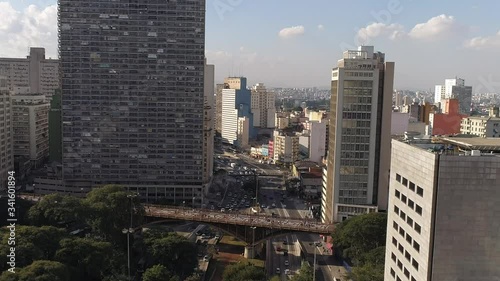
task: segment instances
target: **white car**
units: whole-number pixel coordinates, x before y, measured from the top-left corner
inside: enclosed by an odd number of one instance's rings
[[[285,269],[285,274],[288,275],[290,274],[290,270],[289,269]]]
[[[287,260],[285,260],[284,264],[286,265],[284,266],[289,266],[289,261]]]
[[[279,274],[280,274],[280,268],[276,268],[276,273]]]

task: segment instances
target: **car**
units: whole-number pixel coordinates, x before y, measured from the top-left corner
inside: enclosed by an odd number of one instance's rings
[[[221,208],[221,212],[225,212],[225,208]]]
[[[261,208],[263,208],[263,209],[267,207],[264,203],[263,205],[262,203]]]
[[[288,256],[288,252],[286,249],[283,253],[283,256]]]
[[[276,205],[275,203],[272,203],[272,206],[273,208],[277,206]]]
[[[220,235],[218,233],[216,236],[215,234],[215,239],[220,239]]]
[[[279,274],[280,274],[280,268],[276,268],[276,273]]]
[[[285,260],[284,264],[286,265],[284,266],[289,266],[289,261],[287,260]]]
[[[287,245],[287,240],[285,240],[287,239],[283,240],[283,244],[286,245]]]
[[[285,269],[285,274],[288,275],[290,274],[290,270],[289,269]]]
[[[203,260],[205,261],[209,261],[211,257],[209,256],[211,255],[205,255]]]

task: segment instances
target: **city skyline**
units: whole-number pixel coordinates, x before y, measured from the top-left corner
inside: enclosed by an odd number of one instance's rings
[[[206,50],[207,62],[216,65],[215,81],[220,82],[226,76],[241,75],[249,78],[249,85],[262,82],[270,87],[327,87],[329,83],[329,74],[344,50],[355,47],[360,44],[377,46],[390,54],[389,60],[399,62],[395,75],[395,89],[431,89],[442,80],[459,76],[470,82],[474,92],[500,92],[500,77],[496,74],[494,61],[489,58],[496,53],[500,42],[499,28],[488,24],[495,19],[495,3],[480,6],[469,0],[461,6],[441,2],[428,5],[408,0],[392,0],[374,4],[364,0],[362,5],[350,3],[330,3],[325,0],[318,0],[317,5],[296,1],[288,1],[286,6],[280,1],[258,5],[253,1],[233,0],[207,0],[207,22]],[[24,57],[29,46],[38,46],[47,48],[47,57],[57,57],[57,6],[54,0],[32,1],[34,0],[1,2],[0,35],[10,39],[0,44],[0,57]],[[337,10],[350,12],[355,7],[360,16],[353,17],[348,13],[336,13],[336,17],[331,17],[331,12]],[[440,67],[428,67],[429,63],[422,63],[422,57]],[[417,79],[413,73],[419,74]]]

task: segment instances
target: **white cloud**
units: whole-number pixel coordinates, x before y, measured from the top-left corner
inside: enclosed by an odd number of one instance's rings
[[[301,26],[295,26],[284,28],[279,32],[279,37],[284,38],[290,38],[302,35],[305,33],[305,29],[304,26],[300,25]]]
[[[321,31],[324,30],[324,26],[321,24],[320,23],[317,27],[317,29]]]
[[[209,50],[205,50],[205,54],[208,59],[213,60],[221,61],[222,60],[229,60],[233,58],[233,56],[231,53],[224,51],[220,50],[216,51]]]
[[[382,36],[386,37],[390,37],[391,39],[395,39],[404,34],[404,27],[399,24],[393,24],[387,25],[383,23],[373,23],[360,29],[357,34],[359,41],[364,44],[368,43],[370,39]]]
[[[500,31],[498,31],[495,35],[491,36],[481,37],[477,37],[467,40],[464,44],[465,48],[479,49],[496,48],[500,47]]]
[[[358,30],[357,37],[361,43],[366,44],[370,39],[378,37],[385,37],[393,40],[396,39],[407,38],[420,40],[447,37],[455,34],[462,33],[467,30],[457,22],[453,16],[448,16],[443,14],[430,19],[426,22],[417,24],[408,32],[406,32],[404,26],[396,23],[388,24],[378,22],[370,24],[365,27]]]
[[[25,57],[29,51],[29,47],[44,47],[46,50],[46,55],[53,58],[57,57],[57,6],[53,5],[42,8],[32,4],[22,11],[17,11],[7,2],[0,2],[0,36],[3,40],[0,41],[0,56],[5,57]]]
[[[408,34],[410,37],[418,39],[424,39],[433,38],[441,35],[448,34],[451,32],[457,31],[460,27],[453,16],[448,16],[443,14],[438,16],[437,16],[430,19],[426,22],[417,24]]]

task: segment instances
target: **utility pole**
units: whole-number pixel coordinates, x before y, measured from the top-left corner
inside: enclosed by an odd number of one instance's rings
[[[316,248],[316,243],[314,243],[314,258],[313,273],[313,281],[317,280],[316,279],[315,276],[316,278],[316,252],[317,246]]]

